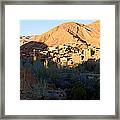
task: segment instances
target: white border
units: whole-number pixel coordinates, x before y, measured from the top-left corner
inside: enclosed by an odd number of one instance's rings
[[[115,115],[115,5],[68,5],[70,6],[62,5],[26,5],[28,6],[22,5],[5,5],[5,115]],[[20,62],[19,55],[19,33],[20,23],[19,25],[20,20],[26,20],[24,19],[30,20],[28,19],[40,20],[44,19],[45,20],[52,20],[71,19],[84,19],[82,20],[89,19],[99,19],[101,24],[101,62],[100,66],[101,78],[100,84],[101,90],[100,89],[101,95],[101,100],[84,100],[60,101],[34,100],[26,101],[28,100],[22,101],[20,99],[20,74],[19,76],[20,71],[20,67],[19,62]]]

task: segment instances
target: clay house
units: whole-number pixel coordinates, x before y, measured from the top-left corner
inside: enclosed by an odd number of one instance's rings
[[[61,59],[60,57],[61,66],[67,66],[67,58],[66,57],[62,57]]]

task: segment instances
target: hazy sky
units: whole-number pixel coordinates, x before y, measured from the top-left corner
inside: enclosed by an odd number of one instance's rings
[[[21,20],[20,23],[20,35],[26,35],[24,36],[31,35],[39,35],[43,33],[48,31],[50,29],[65,22],[77,22],[83,24],[89,24],[94,22],[97,20]]]

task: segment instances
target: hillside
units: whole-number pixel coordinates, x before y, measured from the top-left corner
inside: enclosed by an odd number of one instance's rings
[[[92,24],[86,25],[73,22],[64,23],[52,29],[47,32],[42,34],[43,35],[36,35],[33,40],[37,41],[38,42],[43,42],[49,46],[57,46],[63,44],[72,44],[70,45],[77,44],[81,44],[85,42],[88,44],[89,44],[94,47],[98,47],[99,49],[100,45],[100,30],[99,21],[96,22]]]

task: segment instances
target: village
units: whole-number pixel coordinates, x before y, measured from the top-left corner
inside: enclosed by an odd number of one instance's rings
[[[38,48],[34,48],[33,51],[28,53],[28,55],[24,55],[27,53],[23,51],[22,55],[25,56],[32,57],[33,61],[33,62],[39,59],[41,59],[45,62],[43,63],[46,68],[48,67],[48,63],[50,59],[51,60],[56,63],[57,63],[58,68],[59,67],[75,67],[79,64],[81,64],[86,61],[88,61],[88,59],[92,59],[96,61],[97,60],[100,58],[100,48],[96,48],[95,46],[87,45],[83,43],[78,44],[74,43],[70,44],[72,43],[68,43],[66,44],[55,46],[49,46],[47,50],[41,50]],[[36,37],[34,36],[20,36],[20,44],[22,44],[22,45],[27,43],[31,41]],[[41,54],[45,56],[47,56],[48,57],[44,57],[42,56],[41,58]]]
[[[95,61],[99,59],[100,52],[100,48],[90,47],[92,46],[85,47],[87,46],[83,45],[79,46],[82,48],[75,47],[69,46],[71,45],[67,45],[63,44],[65,45],[61,45],[54,47],[56,46],[52,47],[49,47],[48,50],[42,51],[38,49],[33,49],[33,51],[34,52],[30,53],[33,58],[33,61],[36,61],[38,59],[44,59],[44,65],[47,69],[49,60],[53,60],[53,62],[57,63],[58,67],[74,67],[78,65],[79,64],[81,64],[89,59],[91,59],[95,60]],[[41,58],[39,54],[43,54],[44,55],[48,57],[42,58]]]

